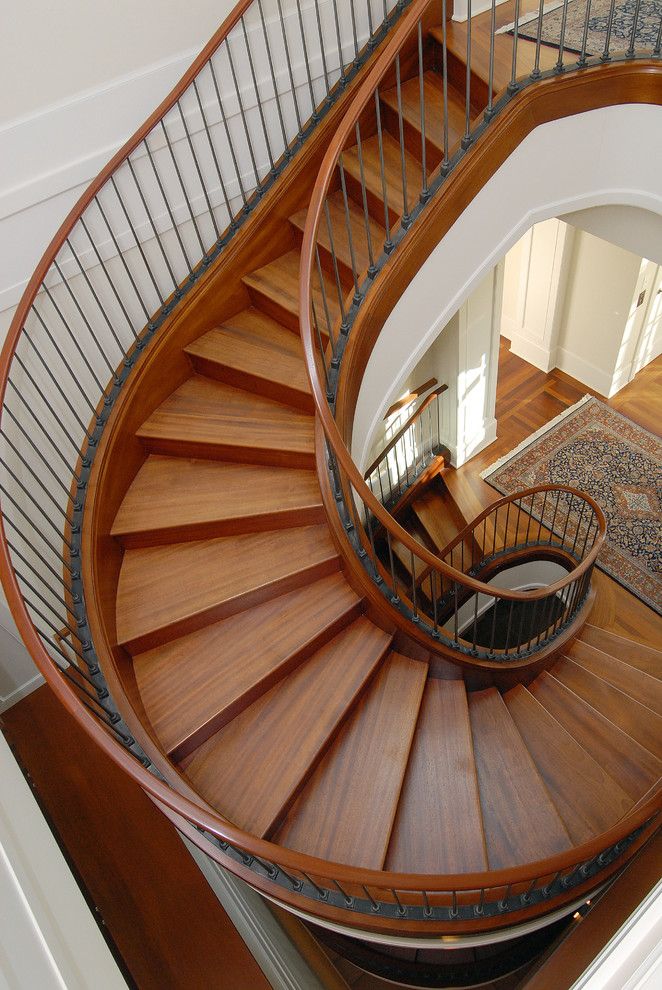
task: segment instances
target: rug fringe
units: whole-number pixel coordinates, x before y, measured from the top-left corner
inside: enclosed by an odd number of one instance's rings
[[[576,412],[584,405],[595,398],[595,397],[587,393],[583,398],[573,405],[569,407],[556,417],[542,426],[539,430],[526,438],[515,448],[500,458],[480,473],[481,479],[485,480],[499,469],[512,458],[520,453],[559,423],[566,418]]]
[[[521,27],[532,21],[537,19],[540,15],[538,9],[519,18],[517,26]],[[542,15],[543,17],[564,5],[565,0],[554,0],[554,2],[544,5]],[[515,21],[498,29],[494,34],[505,34],[514,31]]]

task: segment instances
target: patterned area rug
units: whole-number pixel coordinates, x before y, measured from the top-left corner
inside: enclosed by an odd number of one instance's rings
[[[635,13],[639,6],[635,43],[639,47],[648,47],[652,50],[658,42],[662,12],[662,0],[642,0],[638,5],[636,0],[625,0],[615,5],[610,38],[609,52],[613,54],[627,49],[630,44]],[[588,55],[602,55],[606,42],[611,0],[591,0],[586,51]],[[587,0],[571,0],[567,5],[566,28],[564,38],[564,50],[581,53],[585,21]],[[543,7],[541,42],[545,45],[558,48],[561,34],[563,15],[563,3],[557,1]],[[518,33],[519,37],[536,41],[540,17],[535,13],[520,18]],[[496,32],[513,34],[514,23]]]
[[[599,567],[657,612],[662,615],[662,440],[593,397],[587,396],[482,473],[484,480],[503,495],[540,484],[553,483],[569,485],[590,494],[603,509],[607,522],[607,537],[597,562]]]

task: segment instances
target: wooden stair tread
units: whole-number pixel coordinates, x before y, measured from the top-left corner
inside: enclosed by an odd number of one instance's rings
[[[400,145],[398,141],[384,130],[382,143],[388,204],[392,223],[403,214],[404,202]],[[374,135],[362,141],[362,153],[366,188],[373,198],[382,203],[382,185],[378,138]],[[410,211],[418,200],[418,195],[422,186],[422,171],[420,162],[405,148],[405,166],[407,183],[408,207]],[[354,190],[360,190],[360,167],[357,147],[351,147],[342,155],[346,174],[354,180]],[[381,222],[383,215],[383,207],[377,217]]]
[[[250,292],[255,305],[262,309],[266,307],[269,314],[283,320],[290,329],[298,333],[299,325],[299,278],[300,254],[298,250],[291,250],[264,266],[244,276],[243,280]],[[339,323],[340,317],[340,305],[334,277],[323,270],[324,293],[317,277],[312,279],[312,298],[322,332],[326,324],[324,315],[327,308],[332,325]],[[341,284],[346,296],[350,290],[351,285],[345,274]]]
[[[662,682],[634,667],[580,640],[576,640],[568,650],[568,655],[574,662],[583,667],[640,703],[658,714],[662,714]]]
[[[550,673],[542,672],[529,687],[531,693],[613,779],[617,781],[630,797],[637,799],[654,784],[662,773],[662,763],[634,739],[615,725],[607,718]]]
[[[430,488],[413,501],[412,509],[435,547],[437,553],[441,553],[466,525],[448,491],[442,491],[437,488]],[[468,569],[472,563],[472,555],[479,560],[479,549],[473,538],[469,537],[462,541],[464,545],[464,554],[462,558],[462,547],[459,543],[453,554],[453,566],[459,567],[463,558],[464,570]]]
[[[362,616],[197,749],[185,772],[200,794],[230,820],[256,835],[264,836],[282,819],[297,791],[314,768],[344,717],[388,649],[391,637]]]
[[[188,754],[296,666],[358,616],[361,602],[341,574],[334,574],[215,623],[134,657],[135,676],[146,713],[163,747],[177,760]]]
[[[550,857],[571,847],[569,835],[501,696],[495,688],[469,694],[469,709],[488,860],[491,869],[500,869]]]
[[[427,682],[385,865],[386,869],[398,872],[443,873],[480,872],[488,868],[466,692],[462,680],[442,680],[430,678]]]
[[[153,454],[148,457],[136,476],[124,498],[110,532],[129,546],[144,545],[267,529],[324,522],[324,515],[318,481],[314,471],[301,469],[187,458]]]
[[[253,308],[246,312],[257,314],[253,328],[251,320],[231,321],[210,330],[185,348],[197,371],[225,381],[229,384],[247,388],[283,402],[291,400],[312,412],[313,406],[300,340],[285,327]]]
[[[629,810],[633,802],[614,779],[601,767],[521,683],[507,692],[504,698],[511,716],[524,741],[574,843],[581,844],[611,827]]]
[[[117,601],[117,640],[133,652],[149,649],[168,639],[186,633],[307,583],[312,578],[322,577],[336,570],[340,564],[326,524],[160,546],[129,549],[125,552],[118,584]]]
[[[231,459],[252,460],[257,463],[290,464],[297,467],[314,467],[314,417],[275,401],[200,375],[194,374],[169,396],[141,426],[137,434],[150,450],[161,453],[185,453],[192,456],[203,454]]]
[[[631,666],[635,667],[652,676],[662,680],[662,651],[657,650],[652,647],[642,644],[587,623],[580,634],[580,640],[617,658]]]
[[[427,161],[428,176],[432,168],[442,160],[444,143],[443,108],[443,83],[442,76],[434,70],[430,69],[424,72],[423,80],[426,144],[432,143],[439,152],[438,156],[433,162]],[[401,83],[401,101],[403,120],[412,128],[421,134],[420,94],[420,81],[417,73]],[[450,84],[447,89],[448,117],[448,145],[450,154],[465,131],[465,108],[464,93],[461,94]],[[380,93],[381,103],[394,114],[393,124],[397,125],[398,106],[397,86]],[[417,158],[421,151],[416,150]]]
[[[551,669],[554,676],[625,732],[637,741],[659,759],[662,759],[662,718],[650,709],[635,701],[624,693],[593,674],[569,658],[564,657]]]
[[[317,856],[359,867],[381,869],[384,862],[427,674],[427,664],[391,652],[345,724],[290,812],[276,839],[281,845]]]
[[[347,231],[347,218],[342,191],[336,191],[327,197],[331,234],[325,217],[323,214],[318,230],[317,242],[321,250],[331,257],[331,237],[336,258],[351,274],[352,262],[349,237]],[[362,204],[358,204],[348,195],[348,209],[352,248],[359,278],[367,271],[370,261],[366,228],[366,219]],[[372,246],[373,258],[378,258],[382,251],[385,238],[384,228],[369,214],[367,220]],[[302,236],[309,209],[305,207],[290,217],[290,221],[300,236]]]

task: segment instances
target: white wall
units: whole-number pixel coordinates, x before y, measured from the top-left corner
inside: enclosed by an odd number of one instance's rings
[[[488,272],[534,223],[576,210],[602,205],[622,204],[644,208],[662,216],[662,108],[654,106],[615,106],[569,117],[539,127],[527,137],[469,205],[414,278],[388,318],[366,368],[356,409],[353,439],[354,457],[363,464],[371,436],[388,405],[385,399],[425,352],[433,339]],[[562,148],[572,148],[572,154],[558,154]]]
[[[559,367],[606,396],[613,394],[615,373],[629,317],[641,264],[641,257],[583,231],[577,231],[574,240],[567,288],[557,347],[555,366]]]
[[[613,243],[631,252],[662,264],[662,217],[647,210],[621,205],[611,205],[572,212],[560,217],[563,221]]]

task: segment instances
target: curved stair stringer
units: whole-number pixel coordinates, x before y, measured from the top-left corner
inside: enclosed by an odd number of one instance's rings
[[[303,506],[293,501],[290,516],[274,520],[274,506],[263,518],[255,511],[211,515],[200,515],[195,486],[180,506],[187,508],[186,519],[161,528],[154,522],[132,529],[114,522],[125,493],[109,452],[127,448],[126,466],[141,466],[145,449],[153,459],[180,458],[182,470],[171,474],[162,496],[179,477],[180,493],[185,493],[184,465],[229,464],[249,462],[254,469],[312,472],[312,416],[300,407],[302,390],[277,393],[286,401],[274,401],[277,378],[241,368],[245,352],[232,364],[232,381],[227,380],[227,364],[201,354],[202,341],[218,322],[231,323],[234,317],[263,302],[262,314],[282,325],[287,312],[264,303],[264,279],[248,278],[248,291],[239,280],[263,259],[244,248],[244,259],[251,259],[226,293],[231,311],[222,317],[201,311],[194,316],[192,301],[178,317],[189,324],[176,340],[177,317],[171,322],[172,333],[164,332],[149,351],[126,396],[124,420],[118,414],[104,440],[107,449],[97,458],[91,504],[86,516],[87,537],[94,540],[95,557],[87,564],[88,605],[95,595],[113,634],[106,642],[108,653],[102,658],[115,698],[133,708],[136,736],[173,786],[198,803],[208,795],[205,805],[253,835],[252,847],[269,861],[270,842],[260,845],[262,838],[289,841],[294,833],[293,821],[311,820],[311,793],[323,793],[330,808],[333,779],[346,782],[347,753],[368,732],[389,724],[384,715],[394,698],[409,697],[407,732],[398,734],[399,745],[390,782],[381,794],[386,810],[378,819],[386,825],[377,842],[373,881],[378,884],[386,858],[402,855],[392,844],[399,815],[409,821],[403,802],[417,799],[415,750],[419,719],[424,718],[423,693],[425,658],[405,657],[391,649],[391,627],[384,632],[372,619],[371,602],[367,609],[360,593],[315,635],[300,643],[272,671],[240,689],[217,712],[196,711],[196,724],[184,734],[173,732],[164,746],[164,730],[156,731],[154,709],[160,693],[157,689],[146,708],[145,680],[136,674],[136,666],[152,670],[165,662],[162,651],[167,652],[171,671],[183,675],[180,687],[189,681],[182,660],[201,656],[195,648],[178,652],[182,643],[193,646],[213,628],[220,637],[243,616],[250,617],[291,595],[295,615],[297,601],[316,583],[337,581],[340,559],[326,544],[325,525],[318,519],[319,499],[306,498],[304,525],[296,512]],[[133,603],[161,591],[159,573],[171,580],[171,602],[177,605],[189,592],[201,569],[190,568],[191,554],[204,547],[203,565],[211,576],[224,540],[241,555],[242,548],[260,552],[271,566],[266,534],[286,548],[277,565],[285,567],[259,586],[246,583],[219,601],[206,600],[204,582],[192,589],[202,596],[191,611],[145,626],[128,624],[126,611],[117,624],[114,609],[117,584],[123,584],[125,601],[133,608]],[[310,714],[308,704],[294,710],[283,693],[299,677],[304,683],[309,672],[327,676],[325,693],[317,697],[328,706],[323,727],[316,718],[308,721],[317,734],[297,772],[290,776],[282,790],[265,809],[264,791],[246,796],[245,789],[254,782],[250,775],[233,774],[245,748],[240,731],[244,725],[252,728],[246,739],[254,739],[253,727],[272,733],[265,736],[264,753],[275,754],[274,739],[287,738],[277,721],[283,713],[296,712],[291,729],[299,728],[299,720]],[[229,407],[245,408],[247,402],[302,431],[302,447],[279,447],[275,458],[273,446],[199,438],[190,446],[191,438],[172,430],[180,413],[190,425],[192,402],[202,402],[204,428],[209,429],[209,396],[226,400]],[[460,712],[464,739],[474,753],[478,736],[471,740],[471,732],[482,733],[479,725],[493,726],[495,719],[508,726],[513,745],[519,753],[534,795],[533,807],[544,809],[546,818],[555,823],[542,869],[573,845],[542,769],[526,748],[525,741],[494,689],[488,689],[483,705],[477,699],[470,707],[482,713],[471,722],[469,708]],[[324,917],[391,932],[404,931],[402,918],[361,918],[350,911],[321,902],[314,907]],[[254,885],[304,911],[311,901],[291,890],[286,894],[230,857],[226,864]],[[436,926],[436,930],[467,931],[516,923],[531,915],[524,903],[521,909],[510,911],[507,919],[448,922]],[[351,864],[332,869],[330,863],[309,853],[299,861],[320,879],[330,873],[351,886],[357,877]],[[482,822],[493,840],[499,830],[497,807],[503,796],[490,797],[480,792]],[[356,635],[349,650],[337,652],[337,673],[329,668],[329,649],[342,637]],[[355,679],[335,706],[327,704],[333,683],[346,683],[350,666]],[[143,475],[146,520],[152,505],[155,518],[163,507]],[[362,792],[343,795],[340,811],[351,804],[361,812]],[[202,299],[214,297],[215,277],[222,267],[205,278]],[[570,901],[561,892],[544,905],[545,913]],[[431,932],[430,923],[415,920],[406,924],[409,932]],[[264,650],[262,626],[255,623],[253,652]],[[573,898],[591,890],[596,884],[590,879],[572,889]],[[358,663],[359,646],[372,638],[374,648]],[[268,777],[268,783],[284,780],[286,767],[281,759],[276,776]],[[432,875],[411,869],[403,872],[420,873],[420,889],[424,891]],[[364,781],[374,779],[369,762],[363,762]],[[307,699],[314,699],[317,681],[309,680]],[[305,554],[317,553],[312,574]],[[149,386],[160,379],[161,384],[155,400]],[[492,877],[509,884],[490,862]],[[362,711],[371,711],[369,724],[362,725]],[[239,445],[245,461],[230,456]],[[323,446],[317,443],[317,457],[323,461]],[[322,484],[322,496],[331,497],[330,489]],[[521,880],[522,868],[508,874]],[[296,533],[304,542],[287,543]],[[256,767],[264,760],[258,746]],[[476,810],[476,787],[472,784],[473,806]],[[336,551],[345,534],[337,533]],[[145,575],[148,565],[153,576],[147,583]],[[461,871],[448,870],[452,881]],[[274,292],[281,295],[282,285],[274,284]],[[181,573],[169,573],[176,566],[182,566]],[[306,842],[313,831],[306,825]],[[229,425],[218,421],[221,432]],[[169,380],[163,371],[173,369]],[[121,540],[126,540],[123,560]],[[164,750],[174,757],[166,761]],[[320,477],[327,477],[320,464]],[[216,858],[224,856],[215,848]]]

